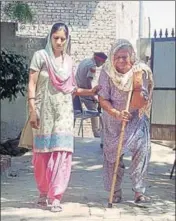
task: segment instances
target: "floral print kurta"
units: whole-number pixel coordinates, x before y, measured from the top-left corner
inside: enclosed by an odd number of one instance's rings
[[[131,109],[132,118],[126,125],[124,138],[122,150],[122,156],[129,151],[132,152],[132,156],[131,173],[133,185],[133,189],[140,192],[144,192],[144,187],[143,180],[148,164],[150,156],[150,144],[149,125],[149,121],[148,116],[144,114],[139,117],[139,110]],[[104,143],[103,147],[104,159],[104,173],[105,189],[109,191],[111,187],[113,172],[114,164],[116,160],[117,153],[117,149],[119,137],[121,130],[121,122],[110,115],[105,111],[103,111],[103,131]],[[116,86],[112,82],[106,72],[102,69],[99,80],[99,84],[103,88],[99,91],[99,95],[110,102],[114,108],[120,111],[125,109],[128,95],[128,92],[118,90]],[[123,161],[121,160],[118,172],[116,190],[119,190],[120,188],[122,177],[124,173],[124,168]],[[143,90],[145,94],[148,93],[148,86],[147,79],[144,78]]]
[[[35,152],[45,152],[60,151],[64,151],[73,152],[74,138],[73,128],[74,117],[73,113],[72,94],[65,94],[56,90],[50,81],[46,66],[46,65],[39,52],[39,51],[35,52],[31,62],[30,69],[40,72],[38,78],[36,94],[36,108],[38,116],[40,120],[40,130],[33,129],[34,144],[33,146]],[[65,56],[64,62],[69,62],[69,56]],[[72,69],[72,65],[68,68]]]

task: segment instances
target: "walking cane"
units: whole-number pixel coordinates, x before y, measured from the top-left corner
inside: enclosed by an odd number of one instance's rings
[[[126,121],[122,121],[121,131],[120,134],[119,141],[117,149],[117,156],[115,164],[115,166],[114,170],[112,183],[111,188],[110,195],[109,199],[108,208],[112,208],[112,204],[114,192],[117,176],[117,172],[119,164],[121,153],[123,141],[124,136],[124,132],[126,125]],[[124,110],[128,111],[129,109],[130,102],[132,94],[132,89],[131,89],[128,94],[128,99],[126,105],[126,109]]]

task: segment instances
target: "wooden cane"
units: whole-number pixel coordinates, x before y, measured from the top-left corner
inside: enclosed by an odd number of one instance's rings
[[[126,121],[122,121],[121,131],[120,134],[119,141],[117,149],[117,156],[115,164],[115,166],[114,170],[112,183],[111,188],[110,195],[109,199],[108,208],[112,208],[112,204],[114,192],[117,176],[117,172],[119,164],[122,148],[124,136],[124,133],[127,121],[126,123]],[[132,94],[132,89],[131,89],[128,94],[128,100],[127,98],[126,109],[124,110],[129,111],[129,107]]]

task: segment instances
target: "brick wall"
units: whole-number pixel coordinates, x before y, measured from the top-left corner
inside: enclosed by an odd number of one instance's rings
[[[35,14],[33,24],[19,24],[18,27],[17,36],[36,38],[45,38],[52,24],[59,21],[65,22],[69,27],[71,35],[71,54],[76,63],[88,56],[92,56],[93,51],[103,51],[107,53],[112,42],[117,38],[128,38],[135,46],[138,35],[138,1],[130,2],[132,1],[67,1],[49,0],[47,1],[27,1],[31,7]],[[11,21],[4,15],[3,8],[6,3],[2,0],[1,21]]]
[[[53,23],[60,21],[64,21],[69,27],[71,34],[71,53],[75,61],[78,62],[85,57],[92,56],[93,52],[98,50],[107,52],[110,46],[110,44],[115,38],[116,34],[115,30],[116,24],[116,2],[114,1],[76,1],[60,1],[54,0],[52,1],[43,1],[29,2],[29,4],[35,13],[34,21],[33,24],[23,25],[19,25],[17,35],[23,36],[38,37],[46,37],[49,29]],[[2,11],[2,21],[6,21],[7,19]]]
[[[33,24],[16,24],[4,15],[3,8],[8,1],[2,1],[1,10],[1,47],[5,48],[18,54],[25,55],[27,58],[27,62],[29,62],[34,52],[44,47],[45,39],[52,24],[60,21],[66,23],[69,27],[71,38],[71,55],[76,65],[81,60],[92,55],[94,51],[101,51],[108,52],[112,42],[117,38],[128,38],[136,47],[136,42],[138,35],[138,11],[139,1],[71,1],[48,0],[44,1],[26,1],[35,13]],[[7,100],[1,102],[2,111],[1,118],[3,125],[1,129],[1,133],[4,140],[7,136],[12,138],[18,135],[25,121],[26,109],[26,101],[24,97],[19,96],[17,100],[10,104]],[[92,133],[90,127],[90,120],[85,123],[85,135],[92,136]]]

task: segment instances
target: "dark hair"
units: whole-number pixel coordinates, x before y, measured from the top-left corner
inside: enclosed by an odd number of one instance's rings
[[[60,30],[63,30],[65,33],[67,39],[68,39],[69,31],[67,26],[63,23],[56,23],[52,26],[50,36],[51,38],[52,34]]]

